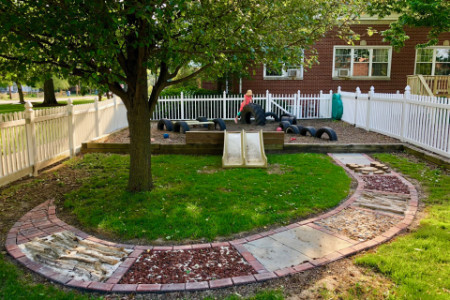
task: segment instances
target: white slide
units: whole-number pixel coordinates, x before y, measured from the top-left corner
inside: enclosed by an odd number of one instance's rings
[[[239,167],[246,168],[267,168],[267,158],[265,154],[262,130],[258,132],[246,132],[243,130],[240,132],[230,132],[224,131],[224,150],[222,160],[222,167],[227,168]]]

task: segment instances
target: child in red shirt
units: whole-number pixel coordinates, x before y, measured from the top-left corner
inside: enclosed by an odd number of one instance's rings
[[[242,101],[240,105],[240,109],[235,119],[235,122],[237,125],[238,121],[238,117],[240,117],[241,112],[245,106],[252,102],[252,90],[247,90],[246,94],[244,96],[244,101]]]

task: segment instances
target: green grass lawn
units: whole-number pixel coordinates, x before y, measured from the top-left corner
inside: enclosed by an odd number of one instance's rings
[[[309,215],[335,206],[348,195],[351,181],[342,168],[333,164],[328,156],[315,154],[269,155],[268,159],[271,166],[269,169],[222,169],[220,156],[192,156],[170,155],[153,156],[152,169],[155,188],[150,192],[131,194],[125,191],[128,177],[129,156],[92,154],[85,155],[83,159],[69,162],[71,168],[87,168],[91,174],[84,182],[81,188],[67,195],[64,204],[65,210],[74,213],[83,226],[106,233],[111,233],[122,239],[144,238],[150,241],[160,238],[167,240],[202,239],[212,240],[220,236],[225,236],[273,224],[287,224],[291,220]]]
[[[25,110],[24,104],[1,104],[1,101],[0,104],[0,113],[20,112]],[[74,100],[73,103],[75,105],[90,103],[94,103],[94,100],[89,100],[84,99],[80,100]],[[67,101],[58,101],[59,104],[67,105]],[[33,109],[45,109],[49,107],[47,107],[33,107]]]
[[[427,196],[424,200],[427,206],[428,216],[421,221],[418,230],[410,234],[397,238],[394,242],[378,247],[377,252],[357,258],[355,262],[360,265],[371,267],[385,275],[396,283],[395,298],[404,299],[450,299],[450,176],[439,169],[430,169],[426,164],[413,162],[395,155],[379,154],[375,158],[387,163],[408,177],[419,181]]]

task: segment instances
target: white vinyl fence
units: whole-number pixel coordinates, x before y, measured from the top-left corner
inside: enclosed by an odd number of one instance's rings
[[[193,96],[185,97],[182,92],[181,96],[171,97],[161,97],[152,116],[152,120],[158,120],[164,118],[172,120],[194,120],[201,116],[211,119],[216,118],[221,118],[227,120],[234,119],[239,109],[240,104],[243,100],[243,96],[233,95],[227,95],[224,91],[223,95],[215,96]],[[267,91],[266,94],[254,95],[253,102],[261,105],[265,112],[272,112],[278,115],[286,113],[296,116],[299,119],[308,119],[331,118],[332,91],[326,94],[322,93],[314,95],[302,95],[299,90],[296,94],[272,94]]]
[[[25,112],[0,114],[0,149],[1,153],[0,166],[0,186],[27,175],[36,174],[38,170],[76,153],[81,147],[81,143],[128,126],[126,115],[126,109],[121,100],[114,98],[110,100],[74,106],[69,99],[69,105],[49,109],[33,110],[31,103],[27,102]]]
[[[410,94],[410,87],[406,86],[404,95],[399,93],[395,94],[375,93],[374,87],[366,94],[362,93],[358,87],[355,92],[346,92],[338,90],[340,94],[344,109],[342,120],[346,122],[365,129],[393,137],[450,158],[450,99],[446,98],[424,96]]]

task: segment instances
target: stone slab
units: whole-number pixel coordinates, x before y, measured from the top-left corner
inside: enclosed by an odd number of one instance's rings
[[[284,245],[299,252],[308,258],[307,260],[320,258],[338,250],[352,246],[351,243],[336,237],[335,236],[310,227],[305,225],[297,228],[273,235],[271,238]]]
[[[244,244],[244,246],[268,271],[273,271],[278,270],[295,265],[301,264],[302,262],[310,260],[310,258],[295,250],[275,240],[270,237],[266,237]]]
[[[363,165],[370,165],[371,161],[365,156],[363,154],[355,153],[335,153],[337,154],[333,154],[333,157],[338,160],[344,164],[351,163]]]

